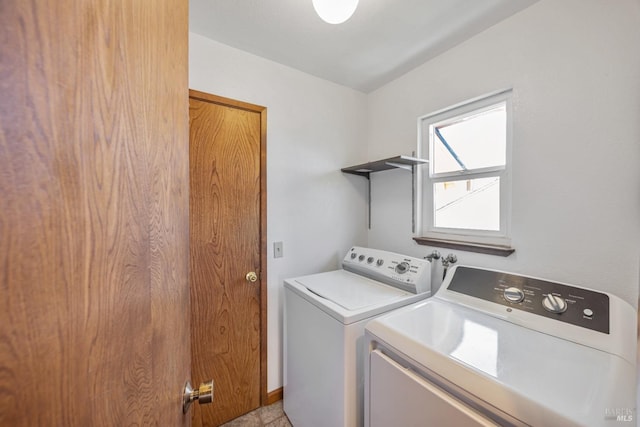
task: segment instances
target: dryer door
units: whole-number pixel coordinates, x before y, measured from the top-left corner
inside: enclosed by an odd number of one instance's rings
[[[391,359],[378,350],[374,350],[370,355],[371,360],[370,369],[370,393],[369,418],[371,427],[406,426],[425,426],[430,425],[437,426],[454,425],[458,427],[499,426],[491,420],[461,402],[425,379]]]

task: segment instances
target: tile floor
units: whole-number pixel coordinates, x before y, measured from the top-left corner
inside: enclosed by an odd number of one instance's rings
[[[283,411],[283,401],[281,400],[268,406],[262,407],[222,425],[221,427],[291,427],[291,424]]]

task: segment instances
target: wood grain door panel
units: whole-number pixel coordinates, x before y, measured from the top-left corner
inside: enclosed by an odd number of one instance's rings
[[[254,111],[226,103],[219,97],[198,98],[190,98],[190,241],[191,261],[190,270],[192,319],[192,369],[194,381],[198,382],[213,377],[216,393],[213,405],[196,408],[194,412],[194,426],[216,426],[256,408],[261,404],[261,282],[250,283],[245,278],[247,273],[253,271],[260,274],[262,258],[261,217],[261,156],[263,110]]]
[[[35,1],[3,0],[0,4],[0,341],[0,426],[59,426],[188,425],[190,420],[181,413],[180,391],[189,374],[188,211],[188,122],[187,67],[188,21],[187,1],[130,2],[62,0]]]

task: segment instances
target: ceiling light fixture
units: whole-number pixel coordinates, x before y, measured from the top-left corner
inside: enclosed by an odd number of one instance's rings
[[[312,0],[314,8],[318,15],[326,22],[332,24],[339,24],[348,20],[354,13],[359,0]]]

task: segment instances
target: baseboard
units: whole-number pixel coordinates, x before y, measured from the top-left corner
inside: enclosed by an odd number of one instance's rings
[[[283,399],[283,388],[281,387],[279,388],[267,393],[267,405],[270,405],[278,401]]]

